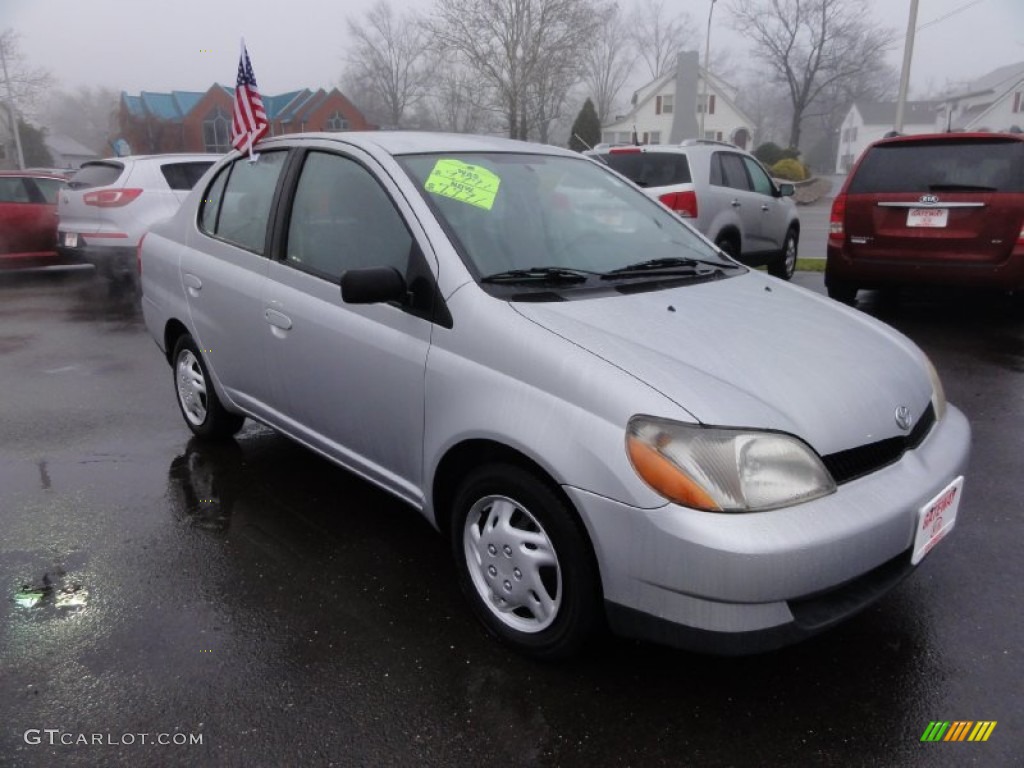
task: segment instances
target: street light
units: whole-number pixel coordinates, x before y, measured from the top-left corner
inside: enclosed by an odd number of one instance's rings
[[[705,116],[708,110],[708,89],[711,29],[713,13],[716,0],[711,0],[708,18],[703,74],[702,79],[702,100],[700,112],[700,139],[705,139]]]
[[[911,0],[908,23],[904,46],[904,53],[901,74],[894,131],[902,133],[904,126],[904,118],[912,59],[918,7],[918,0]]]

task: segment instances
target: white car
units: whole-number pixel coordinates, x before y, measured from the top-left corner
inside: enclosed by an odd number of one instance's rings
[[[167,154],[163,155],[117,157],[84,163],[69,181],[58,197],[58,222],[57,251],[66,259],[92,263],[103,276],[115,278],[135,275],[136,249],[142,237],[152,224],[175,213],[196,182],[220,156],[215,154]]]
[[[776,182],[754,156],[731,144],[709,140],[688,140],[679,145],[600,146],[585,153],[604,163],[642,188],[645,193],[675,211],[729,255],[751,267],[765,266],[773,276],[789,280],[795,271],[800,231],[800,223],[793,199],[794,184]]]

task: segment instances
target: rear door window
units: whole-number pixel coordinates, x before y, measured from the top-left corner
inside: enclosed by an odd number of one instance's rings
[[[83,189],[95,187],[108,186],[116,182],[123,172],[123,164],[114,162],[93,162],[84,164],[74,175],[69,182],[68,186],[72,189]]]
[[[257,163],[242,158],[231,165],[227,177],[222,170],[207,191],[201,214],[202,231],[262,255],[265,250],[267,229],[275,191],[279,177],[287,156],[287,151],[261,152]]]
[[[161,165],[161,172],[172,190],[186,191],[191,190],[206,171],[214,163],[212,161],[168,163]]]
[[[757,161],[743,155],[742,159],[748,173],[753,184],[754,191],[762,195],[772,196],[774,192],[774,185],[769,177]]]
[[[692,179],[689,164],[685,154],[665,152],[630,152],[611,152],[600,156],[612,169],[622,174],[641,187],[658,187],[691,183]]]
[[[903,142],[869,148],[857,169],[848,189],[849,194],[872,193],[998,192],[1024,192],[1024,143],[1017,141],[995,140]]]
[[[66,182],[62,180],[45,178],[34,178],[32,181],[40,192],[48,204],[55,205],[57,201],[58,194],[61,188],[65,186]]]

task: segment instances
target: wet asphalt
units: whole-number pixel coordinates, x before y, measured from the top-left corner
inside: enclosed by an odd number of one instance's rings
[[[113,293],[87,273],[0,277],[0,765],[21,766],[574,766],[1024,766],[1024,586],[1021,472],[1024,453],[1024,318],[1002,297],[933,293],[905,296],[898,303],[869,295],[861,308],[897,326],[925,349],[941,372],[949,399],[968,413],[975,445],[957,527],[904,584],[855,619],[803,644],[762,656],[722,659],[606,637],[572,662],[539,665],[507,651],[483,634],[460,596],[445,543],[415,511],[267,429],[250,423],[234,444],[213,449],[191,441],[174,402],[170,369],[146,333],[133,296]],[[921,743],[921,735],[932,720],[998,721],[986,743]],[[796,282],[821,292],[821,275],[799,273]]]

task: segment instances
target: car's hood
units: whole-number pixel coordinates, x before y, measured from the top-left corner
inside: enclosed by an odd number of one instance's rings
[[[933,391],[922,354],[908,339],[882,323],[821,296],[754,272],[742,276],[665,290],[561,302],[512,304],[523,316],[631,374],[680,405],[702,423],[774,429],[799,435],[822,455],[905,433],[895,422],[895,409],[908,405],[915,419],[926,409]]]

